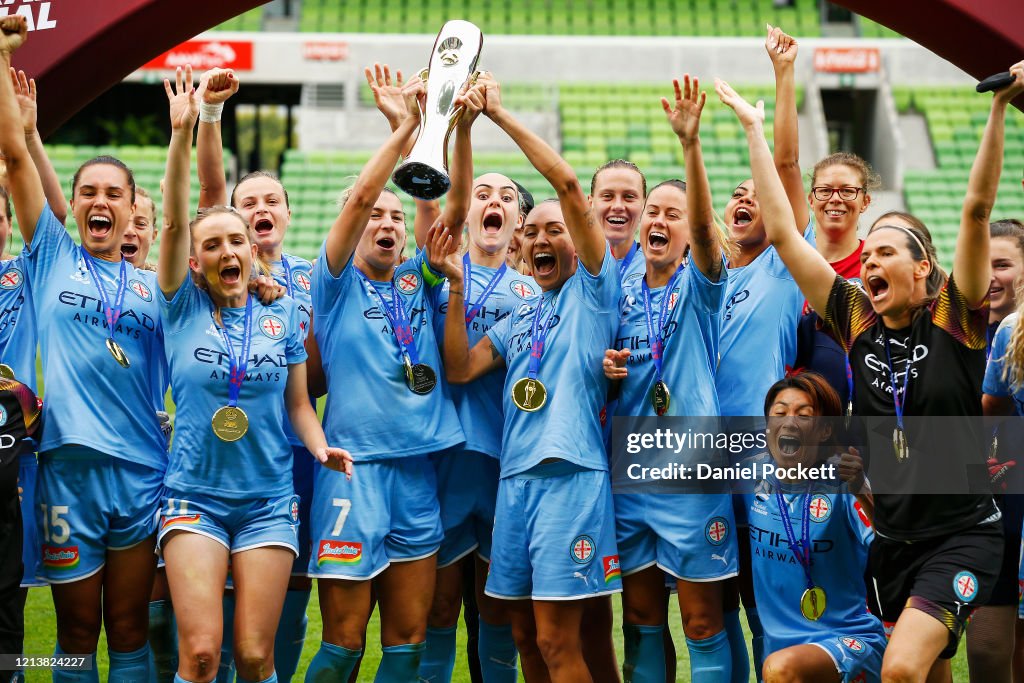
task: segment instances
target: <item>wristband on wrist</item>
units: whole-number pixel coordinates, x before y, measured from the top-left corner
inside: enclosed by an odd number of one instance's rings
[[[200,103],[199,121],[207,123],[216,123],[221,120],[224,107],[224,103],[210,104],[203,102]]]

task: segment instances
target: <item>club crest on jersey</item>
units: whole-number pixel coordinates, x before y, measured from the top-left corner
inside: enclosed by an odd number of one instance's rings
[[[722,517],[715,517],[710,520],[706,526],[705,533],[706,540],[713,545],[721,545],[727,539],[729,530],[727,521]]]
[[[412,295],[419,289],[421,284],[419,275],[414,271],[407,271],[397,276],[396,283],[397,288],[404,294],[408,295]]]
[[[141,299],[147,302],[152,301],[152,291],[141,280],[135,279],[130,280],[128,285],[132,292],[136,294]]]
[[[810,520],[819,523],[826,521],[831,516],[832,510],[832,503],[827,497],[821,494],[815,494],[811,499],[809,506]]]
[[[863,651],[865,647],[864,643],[854,637],[844,636],[840,638],[840,640],[844,647],[855,653],[859,653]]]
[[[0,275],[0,289],[7,290],[13,290],[18,288],[22,285],[24,280],[22,271],[18,268],[10,267]]]
[[[264,315],[259,320],[259,326],[262,333],[267,337],[271,339],[276,340],[283,338],[285,331],[285,326],[283,322],[279,317],[272,315]]]
[[[5,409],[0,405],[0,426],[6,425],[7,421],[7,413]]]
[[[669,310],[673,310],[679,298],[679,288],[673,290],[669,296],[668,306]]]
[[[292,278],[294,285],[305,292],[309,292],[311,288],[311,280],[310,282],[309,274],[304,271],[297,271],[293,273]]]
[[[643,277],[645,273],[633,273],[626,277],[622,284],[624,286],[629,285],[637,281]]]
[[[953,585],[954,592],[959,599],[966,603],[970,603],[975,598],[978,588],[978,581],[976,577],[972,572],[966,571],[961,571],[954,576]]]
[[[352,565],[360,563],[362,559],[362,543],[352,542],[338,542],[327,540],[320,540],[317,556],[317,567],[328,565]]]
[[[299,520],[299,499],[297,496],[293,496],[290,503],[289,509],[291,517],[293,522],[297,523]]]
[[[527,282],[516,280],[510,284],[510,288],[514,295],[523,300],[526,300],[535,296],[536,296],[535,290]]]
[[[604,577],[606,585],[618,579],[621,579],[622,573],[620,560],[618,555],[604,556],[603,561]]]
[[[78,546],[59,547],[47,545],[42,545],[42,561],[43,565],[51,569],[60,570],[65,570],[72,569],[78,566],[80,558]]]
[[[595,549],[595,545],[593,539],[588,535],[578,535],[572,542],[570,549],[570,553],[573,561],[579,564],[584,564],[588,563],[592,560]]]

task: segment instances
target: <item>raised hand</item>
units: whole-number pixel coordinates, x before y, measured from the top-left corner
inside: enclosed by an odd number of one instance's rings
[[[336,471],[345,473],[348,480],[352,479],[354,461],[350,453],[344,449],[327,446],[325,447],[317,448],[313,454],[322,465],[328,468]]]
[[[1024,61],[1020,61],[1009,68],[1010,73],[1015,76],[1015,81],[1009,85],[995,92],[993,97],[997,100],[1008,103],[1019,95],[1024,91]]]
[[[172,130],[190,130],[194,127],[199,111],[199,101],[205,92],[206,84],[201,84],[198,94],[193,85],[193,75],[191,66],[187,64],[183,73],[181,66],[176,69],[175,88],[172,88],[168,79],[164,80],[165,91],[168,97]]]
[[[478,84],[471,87],[467,85],[456,99],[456,104],[463,106],[463,111],[459,118],[458,125],[462,126],[466,128],[470,127],[473,123],[483,111],[486,105],[486,89]]]
[[[774,65],[793,64],[796,58],[798,49],[797,42],[793,37],[785,33],[778,27],[774,27],[767,23],[767,33],[765,45],[767,51]]]
[[[438,220],[429,229],[424,247],[430,267],[444,275],[449,281],[450,287],[461,287],[463,283],[462,261],[459,255],[460,236],[456,236]]]
[[[503,109],[500,92],[500,85],[490,72],[482,72],[478,78],[475,87],[480,87],[484,88],[485,98],[484,114],[491,118]]]
[[[426,83],[417,75],[407,81],[401,88],[401,95],[404,101],[406,114],[402,117],[402,121],[410,117],[419,120],[422,109],[425,105],[427,93],[426,88]]]
[[[9,70],[16,97],[21,114],[23,128],[26,134],[34,132],[37,126],[37,90],[35,81],[26,77],[25,71],[16,71],[12,66]]]
[[[604,373],[607,379],[614,381],[619,381],[625,379],[628,375],[628,370],[626,364],[630,355],[630,349],[617,350],[613,349],[607,349],[603,361],[602,365]]]
[[[0,53],[12,54],[24,43],[27,38],[27,23],[24,16],[16,14],[17,15],[10,15],[0,18]]]
[[[403,88],[402,72],[398,69],[393,80],[390,67],[386,64],[375,63],[373,69],[367,67],[364,71],[367,82],[371,89],[377,108],[384,114],[392,128],[396,128],[407,115],[406,103],[402,94]]]
[[[699,91],[699,81],[696,77],[691,81],[689,74],[684,74],[684,82],[682,90],[678,79],[673,80],[675,97],[674,108],[666,98],[662,98],[661,103],[673,131],[685,145],[697,139],[699,132],[700,117],[706,100],[706,93]]]
[[[200,80],[200,89],[205,84],[206,89],[202,101],[207,104],[222,104],[239,91],[239,81],[232,69],[214,68],[203,73]]]
[[[758,123],[763,123],[765,119],[764,104],[763,99],[757,102],[756,106],[752,105],[739,95],[726,81],[715,78],[715,89],[722,102],[733,109],[741,123],[745,127]]]

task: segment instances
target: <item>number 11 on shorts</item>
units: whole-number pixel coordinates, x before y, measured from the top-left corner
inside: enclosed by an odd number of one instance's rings
[[[336,537],[340,535],[351,508],[351,499],[334,498],[331,506],[339,508],[339,512],[332,530],[331,535]]]

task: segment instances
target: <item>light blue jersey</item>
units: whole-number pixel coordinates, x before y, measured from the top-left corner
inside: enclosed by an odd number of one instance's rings
[[[640,281],[646,273],[646,259],[642,249],[638,243],[634,242],[629,253],[622,259],[616,259],[619,269],[621,286],[624,290],[635,284],[638,285]]]
[[[27,275],[26,251],[7,261],[0,262],[0,362],[10,367],[18,380],[28,386],[35,393],[37,385],[35,356],[37,344],[37,330],[33,309],[31,291]]]
[[[785,375],[786,366],[792,364],[796,356],[797,329],[804,301],[803,295],[774,247],[769,246],[748,265],[729,269],[725,303],[721,313],[722,319],[719,362],[716,382],[722,416],[762,416],[765,395],[771,386]],[[805,229],[804,238],[814,245],[813,221]]]
[[[286,412],[285,395],[289,366],[306,361],[297,304],[286,296],[268,307],[254,299],[251,320],[251,344],[245,376],[237,402],[248,418],[248,431],[236,442],[222,442],[212,431],[211,420],[216,410],[228,404],[231,354],[213,317],[213,305],[208,295],[187,279],[169,302],[159,294],[173,397],[177,407],[176,430],[165,485],[178,491],[203,493],[208,495],[270,498],[292,494],[291,467],[292,450],[283,429]],[[245,308],[221,308],[222,322],[231,339],[233,353],[239,355],[243,347]]]
[[[467,440],[463,450],[476,452],[499,458],[503,423],[502,393],[507,372],[502,367],[468,384],[451,386],[451,393]],[[472,320],[466,325],[470,348],[484,337],[488,330],[526,301],[532,301],[541,291],[531,277],[523,275],[507,267],[504,273]],[[471,272],[470,300],[466,301],[466,311],[473,309],[498,269],[473,264]],[[445,280],[434,311],[434,322],[437,339],[443,343],[445,321],[447,316],[449,283]]]
[[[998,397],[1009,397],[1013,400],[1016,416],[1024,415],[1024,386],[1015,390],[1003,376],[1006,363],[1006,355],[1012,333],[1018,319],[1018,313],[1013,313],[1005,318],[1000,324],[992,341],[990,353],[983,384],[983,393]]]
[[[608,470],[599,415],[607,396],[607,382],[602,369],[603,354],[613,343],[617,324],[616,308],[621,292],[617,263],[607,248],[600,273],[592,276],[581,263],[560,289],[546,292],[532,304],[524,304],[486,333],[495,347],[502,352],[508,370],[503,394],[504,424],[500,476],[507,478],[527,471],[549,458],[560,458],[586,469]],[[546,406],[532,413],[519,410],[512,401],[512,385],[528,375],[534,310],[541,300],[544,317],[550,321],[537,377],[547,389]]]
[[[816,482],[810,493],[806,484],[780,485],[795,539],[800,542],[803,506],[807,505],[812,583],[826,591],[826,609],[816,622],[801,615],[800,600],[808,586],[804,571],[791,550],[775,492],[780,484],[765,480],[758,484],[753,494],[745,494],[748,515],[754,588],[766,640],[766,653],[801,644],[810,643],[841,635],[872,643],[885,643],[882,623],[867,610],[864,577],[873,532],[869,522],[845,484],[840,482]],[[764,463],[773,462],[765,453],[750,460]]]
[[[126,288],[121,313],[113,333],[114,341],[123,349],[132,366],[123,369],[107,350],[108,328],[100,295],[89,273],[82,252],[50,210],[44,207],[37,224],[26,263],[33,294],[46,390],[44,409],[45,426],[40,453],[70,444],[82,445],[109,455],[163,470],[166,465],[166,443],[153,408],[155,396],[161,393],[166,375],[162,332],[152,276],[125,263]],[[119,284],[121,263],[94,259],[96,269],[112,304]]]
[[[288,295],[295,301],[298,309],[301,342],[304,344],[309,331],[312,317],[312,300],[311,296],[312,282],[312,264],[304,259],[287,254],[282,254],[282,260],[270,263],[271,273],[277,283],[285,287]],[[294,432],[288,419],[285,414],[285,432],[291,445],[303,447],[303,443]],[[314,405],[316,400],[311,399]]]
[[[719,315],[727,288],[727,274],[724,267],[720,279],[711,283],[696,266],[687,265],[676,280],[670,293],[662,334],[664,346],[663,380],[672,392],[668,416],[718,416],[719,408],[715,387],[715,369],[717,361],[720,323]],[[616,410],[616,416],[652,416],[656,414],[651,401],[651,395],[656,379],[656,374],[642,293],[642,278],[624,289],[620,322],[614,348],[631,350],[627,363],[628,375],[623,382]],[[650,289],[652,321],[657,326],[667,287]]]
[[[391,305],[392,291],[390,282],[366,284],[350,258],[337,277],[332,276],[327,264],[326,249],[322,248],[319,262],[313,271],[314,332],[321,352],[328,388],[324,425],[328,442],[346,448],[357,461],[377,460],[430,454],[461,444],[464,437],[447,385],[431,318],[436,291],[429,290],[422,273],[426,258],[421,253],[395,269],[393,281],[409,317],[420,362],[429,365],[437,375],[437,386],[424,396],[414,393],[406,386],[402,355],[391,326],[380,307],[380,299]],[[372,285],[377,295],[367,291]]]

